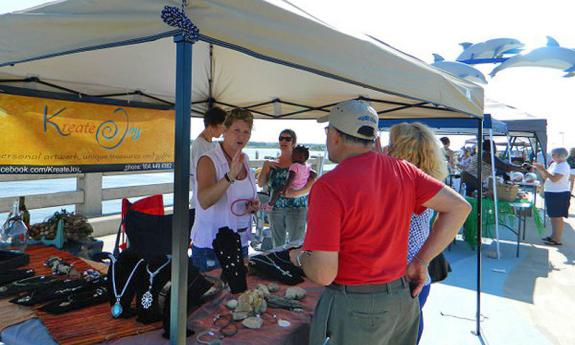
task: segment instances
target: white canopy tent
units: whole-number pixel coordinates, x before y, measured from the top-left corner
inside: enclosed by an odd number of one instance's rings
[[[329,105],[347,99],[362,97],[375,100],[371,103],[380,112],[393,110],[394,116],[455,117],[470,114],[481,115],[483,93],[481,87],[436,70],[423,62],[400,52],[367,36],[344,33],[317,21],[284,2],[210,0],[193,1],[188,6],[189,17],[200,30],[200,41],[193,46],[193,102],[198,113],[202,113],[210,100],[223,105],[251,107],[259,118],[280,117],[310,119],[324,114]],[[179,5],[179,1],[143,0],[69,0],[55,2],[18,13],[1,16],[0,25],[0,79],[25,79],[31,77],[88,95],[123,94],[113,98],[159,102],[139,95],[125,97],[136,90],[172,103],[175,99],[175,51],[172,40],[175,31],[161,21],[160,12],[165,4]],[[274,100],[285,101],[279,107]]]
[[[382,117],[392,113],[394,117],[477,117],[480,133],[483,110],[483,89],[479,86],[439,71],[420,61],[368,36],[341,32],[284,1],[244,0],[194,0],[185,4],[187,14],[200,31],[199,41],[194,44],[182,38],[181,31],[163,23],[160,14],[165,5],[180,6],[180,1],[158,0],[60,0],[17,13],[0,16],[0,92],[98,102],[176,108],[175,179],[172,278],[172,314],[171,343],[185,343],[185,321],[188,224],[190,105],[194,114],[200,114],[212,104],[247,107],[259,118],[281,118],[312,119],[324,115],[334,103],[356,98],[368,99]]]

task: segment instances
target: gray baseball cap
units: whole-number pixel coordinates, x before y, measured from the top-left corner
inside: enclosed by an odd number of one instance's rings
[[[360,139],[373,140],[376,138],[378,127],[378,116],[376,112],[367,102],[359,100],[350,100],[338,104],[331,109],[330,114],[317,120],[319,123],[328,122],[329,120],[329,125],[346,134]]]

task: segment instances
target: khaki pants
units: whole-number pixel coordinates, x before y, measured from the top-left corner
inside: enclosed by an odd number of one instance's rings
[[[411,297],[407,281],[403,278],[393,282],[378,286],[374,289],[370,286],[353,287],[349,286],[328,286],[325,290],[317,304],[312,322],[309,345],[415,345],[417,340],[420,313],[418,299]]]

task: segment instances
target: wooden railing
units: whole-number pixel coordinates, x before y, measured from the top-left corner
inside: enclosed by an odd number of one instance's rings
[[[156,171],[133,173],[119,172],[59,175],[0,175],[0,182],[24,181],[72,178],[76,179],[76,190],[72,191],[30,195],[26,195],[26,205],[29,210],[41,208],[64,206],[72,204],[76,205],[76,211],[88,217],[97,217],[102,215],[102,202],[112,200],[158,194],[166,194],[173,193],[173,183],[165,183],[149,184],[125,187],[102,188],[103,176],[132,175],[151,174],[173,172],[169,170]],[[13,202],[18,200],[18,196],[0,197],[0,212],[8,212],[11,208]],[[312,157],[308,162],[314,170],[320,172],[323,164],[323,157]],[[257,168],[263,165],[264,160],[252,160],[249,165],[253,168]]]

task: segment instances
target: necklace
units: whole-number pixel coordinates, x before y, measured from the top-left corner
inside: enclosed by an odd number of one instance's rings
[[[262,256],[262,258],[258,257],[254,257],[250,258],[250,260],[263,263],[264,264],[275,267],[278,271],[280,271],[282,275],[287,276],[291,278],[293,278],[292,274],[288,271],[283,269],[277,265],[274,261],[266,256]],[[265,260],[261,259],[263,258],[267,259]]]
[[[171,256],[167,256],[167,258],[166,262],[161,265],[156,271],[152,272],[151,272],[149,268],[149,264],[146,265],[146,271],[148,272],[149,276],[149,285],[148,289],[143,295],[141,300],[141,304],[144,309],[149,309],[151,306],[153,302],[153,296],[151,291],[153,285],[153,281],[156,275],[165,267],[169,264],[171,260]]]
[[[112,263],[112,282],[113,292],[116,299],[116,303],[112,306],[111,311],[113,317],[118,318],[122,314],[123,310],[120,301],[121,298],[125,292],[134,274],[139,266],[144,260],[142,259],[139,260],[132,270],[120,294],[117,293],[116,285],[115,280],[115,268],[116,258],[110,256]]]

